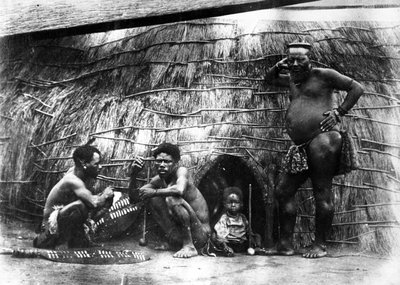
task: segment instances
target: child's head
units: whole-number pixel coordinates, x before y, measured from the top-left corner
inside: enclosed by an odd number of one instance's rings
[[[243,203],[243,195],[241,189],[237,187],[229,187],[224,189],[223,194],[223,201],[225,209],[226,210],[228,214],[234,215],[238,214],[241,210]]]

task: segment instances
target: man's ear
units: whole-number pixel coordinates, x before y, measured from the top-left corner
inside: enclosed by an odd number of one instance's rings
[[[82,160],[79,159],[79,161],[83,169],[86,169],[87,168],[85,164]]]

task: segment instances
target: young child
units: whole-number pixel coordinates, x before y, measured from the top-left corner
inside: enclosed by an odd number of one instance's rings
[[[227,256],[233,256],[235,252],[245,252],[249,247],[248,238],[251,236],[253,242],[251,246],[260,249],[261,239],[259,235],[250,233],[249,223],[245,215],[241,213],[241,211],[243,204],[243,195],[241,190],[237,187],[229,187],[223,190],[223,196],[224,212],[214,227],[218,243],[224,247],[224,251],[228,253]]]

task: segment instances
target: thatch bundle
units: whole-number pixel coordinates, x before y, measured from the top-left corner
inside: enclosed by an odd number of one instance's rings
[[[1,117],[0,166],[2,212],[25,218],[40,215],[47,193],[68,167],[72,166],[71,153],[75,146],[85,143],[89,137],[96,137],[96,145],[104,154],[103,163],[107,164],[99,180],[99,188],[112,183],[123,191],[128,185],[126,166],[135,155],[149,156],[154,145],[166,141],[179,144],[183,153],[182,164],[191,168],[195,182],[206,197],[212,213],[218,212],[220,190],[229,185],[238,185],[246,191],[251,183],[253,187],[253,209],[256,213],[255,229],[269,242],[276,226],[271,218],[274,203],[272,196],[284,153],[292,143],[284,130],[284,117],[288,102],[287,90],[267,86],[263,81],[264,71],[283,57],[286,43],[301,39],[314,43],[313,57],[315,65],[331,67],[361,82],[367,91],[343,122],[357,142],[362,168],[347,175],[338,176],[334,181],[335,213],[332,242],[343,244],[359,244],[361,248],[387,252],[397,244],[400,183],[399,176],[399,107],[399,54],[400,26],[395,24],[382,26],[378,23],[261,21],[250,27],[228,18],[219,18],[53,39],[37,40],[25,37],[2,40],[0,113]],[[313,200],[310,185],[306,183],[298,194],[299,214],[295,237],[298,244],[306,245],[313,238],[314,222]],[[338,93],[339,100],[346,94]],[[141,179],[146,180],[146,170]]]

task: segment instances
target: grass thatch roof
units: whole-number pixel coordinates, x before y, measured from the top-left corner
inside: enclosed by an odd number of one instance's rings
[[[337,177],[334,182],[335,210],[333,240],[339,243],[357,243],[361,248],[387,252],[397,244],[400,183],[399,174],[400,124],[399,57],[400,25],[359,22],[307,22],[261,21],[250,27],[226,18],[194,21],[79,36],[42,40],[35,40],[28,37],[13,39],[1,39],[0,100],[1,129],[0,140],[0,188],[2,211],[24,217],[40,214],[47,193],[68,167],[72,165],[71,154],[74,147],[84,143],[91,137],[97,136],[96,144],[104,154],[104,162],[111,165],[105,168],[100,179],[101,186],[112,183],[122,188],[127,187],[127,173],[121,160],[131,159],[134,155],[148,156],[152,147],[163,141],[178,143],[183,153],[182,164],[191,168],[196,184],[206,183],[202,179],[223,154],[239,159],[256,172],[256,186],[262,194],[257,201],[271,205],[270,197],[280,170],[283,154],[291,144],[284,130],[284,117],[288,102],[287,90],[264,85],[263,78],[266,69],[282,58],[286,43],[300,38],[314,43],[313,59],[316,66],[328,66],[354,78],[364,85],[366,92],[343,122],[356,140],[362,168],[348,175]],[[304,245],[312,238],[314,228],[312,194],[307,183],[298,193],[299,211],[296,240]],[[209,184],[210,189],[218,190],[218,183]],[[338,92],[338,101],[345,95]]]

